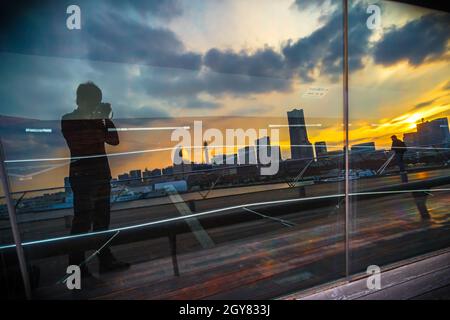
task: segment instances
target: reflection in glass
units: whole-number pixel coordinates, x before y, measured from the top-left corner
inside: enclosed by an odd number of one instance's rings
[[[444,231],[447,227],[450,184],[448,164],[450,142],[448,124],[449,109],[448,78],[449,71],[447,42],[449,38],[448,25],[450,14],[388,1],[379,1],[373,4],[381,9],[381,25],[371,30],[367,37],[357,39],[356,34],[362,34],[364,26],[349,14],[349,52],[350,60],[360,54],[362,49],[370,47],[370,55],[350,72],[350,116],[352,125],[350,130],[351,202],[351,216],[350,269],[352,273],[364,272],[372,264],[381,266],[447,247],[450,239]],[[359,1],[349,1],[355,7],[360,6]],[[352,31],[356,37],[352,43]]]

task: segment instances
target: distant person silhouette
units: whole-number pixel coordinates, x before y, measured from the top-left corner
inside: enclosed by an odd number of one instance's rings
[[[69,178],[74,197],[74,214],[71,231],[71,235],[89,232],[90,230],[97,231],[108,230],[110,223],[110,211],[111,173],[105,149],[105,143],[112,145],[119,145],[119,138],[115,127],[109,116],[112,111],[110,104],[102,103],[102,91],[93,82],[88,82],[79,85],[76,92],[76,102],[78,106],[74,111],[63,116],[61,123],[62,131],[71,153],[71,158]],[[98,253],[100,273],[129,267],[129,264],[116,260],[109,247],[105,247]],[[80,265],[85,259],[85,251],[75,248],[69,255],[69,265]],[[90,276],[87,266],[81,264],[81,270],[83,275]]]
[[[396,135],[392,135],[391,138],[392,142],[391,151],[395,152],[395,157],[397,165],[398,165],[402,182],[408,182],[408,179],[404,163],[404,155],[407,149],[407,147],[405,143],[399,139],[398,139]]]

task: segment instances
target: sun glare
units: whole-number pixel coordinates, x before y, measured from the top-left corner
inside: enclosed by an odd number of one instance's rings
[[[419,113],[415,113],[413,114],[407,118],[406,118],[405,122],[412,125],[414,127],[417,122],[424,117]]]

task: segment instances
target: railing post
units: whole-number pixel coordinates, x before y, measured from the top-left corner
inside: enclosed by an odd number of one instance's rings
[[[16,209],[11,196],[9,182],[5,165],[5,156],[1,139],[0,137],[0,175],[3,189],[7,206],[10,223],[19,263],[19,267],[21,272],[22,278],[27,299],[31,299],[31,289],[29,276],[26,264],[26,261],[22,245],[21,239],[20,232],[18,228],[16,217]]]
[[[349,193],[350,195],[349,172],[349,149],[348,151],[349,143],[349,98],[348,94],[349,90],[348,73],[349,73],[348,58],[348,0],[342,0],[343,10],[343,81],[343,114],[344,142],[345,184],[345,269],[346,277],[348,278],[350,274],[349,260],[350,240],[350,200]]]

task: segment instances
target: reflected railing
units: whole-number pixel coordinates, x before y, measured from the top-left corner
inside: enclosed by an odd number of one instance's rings
[[[222,206],[230,198],[224,197],[220,207],[210,210],[203,210],[198,204],[193,206],[181,198],[170,204],[176,207],[168,210],[176,212],[180,210],[175,205],[186,202],[190,210],[187,214],[150,220],[147,215],[143,222],[126,225],[112,226],[110,230],[84,233],[77,235],[55,236],[47,233],[43,239],[24,239],[23,244],[27,258],[35,261],[68,254],[74,247],[86,250],[97,250],[109,241],[112,246],[129,246],[134,243],[159,239],[167,239],[167,253],[172,265],[172,273],[174,277],[184,276],[186,269],[180,262],[180,246],[183,235],[193,234],[192,222],[199,223],[206,232],[221,228],[232,227],[247,223],[256,223],[264,219],[273,226],[267,230],[285,229],[300,233],[303,226],[297,219],[306,219],[312,221],[324,215],[341,222],[332,227],[335,236],[326,236],[328,245],[332,240],[337,244],[343,240],[342,218],[337,218],[342,214],[344,193],[324,194],[313,196],[297,193],[295,198],[258,202],[241,203],[237,205]],[[433,178],[404,183],[400,183],[356,190],[348,195],[352,201],[361,206],[368,201],[401,197],[406,194],[411,195],[410,202],[415,205],[417,217],[427,211],[426,199],[430,196],[449,193],[450,176],[439,176]],[[310,179],[306,171],[322,160],[342,161],[342,152],[336,155],[319,157],[313,160],[301,159],[301,178]],[[389,152],[385,150],[370,152],[366,150],[354,150],[350,154],[354,156],[365,156],[372,157],[376,152],[381,155],[381,164],[389,158]],[[19,197],[16,203],[23,199],[25,193],[67,189],[67,187],[37,189],[13,192]],[[2,243],[0,251],[4,257],[15,253],[15,244]],[[186,171],[186,176],[197,173],[217,173],[231,167]],[[153,177],[123,179],[124,183],[132,183],[138,180],[150,182]],[[263,240],[267,231],[262,230],[251,234]],[[418,148],[408,148],[413,151],[428,152],[431,149]],[[294,180],[299,176],[293,173],[287,181]],[[142,207],[145,211],[153,206],[146,205]],[[200,203],[205,199],[201,198],[194,201]],[[289,173],[299,169],[294,165],[295,170],[285,171]],[[381,241],[383,238],[374,238],[373,241]],[[340,183],[339,179],[329,181]],[[334,255],[340,255],[337,250]],[[358,264],[354,270],[359,270]],[[233,168],[240,168],[236,164]],[[299,185],[299,189],[306,187]],[[25,228],[22,232],[29,232]],[[386,172],[392,173],[395,169]],[[173,173],[170,177],[177,176]],[[358,230],[358,235],[363,231]]]
[[[152,177],[130,178],[120,180],[110,183],[114,186],[119,186],[121,190],[115,195],[111,202],[113,205],[120,197],[122,192],[126,190],[127,186],[135,182],[141,182],[143,186],[151,186],[152,182],[160,180],[163,177],[168,184],[177,176],[184,180],[188,180],[190,175],[197,175],[212,174],[203,179],[205,183],[195,190],[200,194],[201,199],[205,200],[213,189],[220,186],[219,182],[223,175],[231,169],[239,169],[247,167],[256,167],[259,165],[250,165],[242,164],[240,165],[227,165],[219,168],[215,168],[184,171],[180,174],[168,174]],[[326,161],[341,160],[344,153],[330,156],[319,156],[312,159],[307,158],[295,160],[296,163],[303,163],[304,165],[300,166],[300,173],[293,176],[289,174],[293,171],[288,167],[282,168],[276,179],[272,179],[268,181],[250,183],[246,182],[246,186],[262,184],[272,184],[278,181],[284,181],[290,187],[302,187],[297,183],[303,180],[309,168],[320,164],[321,160]],[[395,164],[392,160],[393,154],[389,156],[389,151],[383,150],[365,150],[363,146],[358,150],[352,150],[350,157],[364,156],[368,158],[375,154],[381,155],[382,165],[377,169],[371,170],[370,174],[366,173],[361,177],[379,176],[383,175],[388,167],[394,168]],[[425,155],[429,152],[434,153],[439,152],[442,156],[441,162],[444,167],[450,164],[448,162],[449,157],[446,154],[450,155],[449,148],[429,147],[407,147],[406,157],[406,163],[411,157],[409,155],[414,152],[420,152]],[[11,195],[17,195],[19,196],[15,203],[16,208],[21,213],[27,211],[26,208],[20,207],[22,201],[29,193],[41,193],[47,191],[63,190],[66,192],[71,189],[70,185],[65,186],[53,187],[46,188],[25,190],[11,192]],[[324,179],[310,174],[308,178],[318,182],[339,181],[339,173],[335,179]],[[162,191],[159,197],[166,197],[168,192]],[[146,199],[144,194],[136,199]],[[193,192],[189,188],[184,192]],[[391,171],[387,170],[388,173],[395,171],[395,168]],[[332,167],[337,168],[337,162]],[[293,162],[288,159],[285,163]],[[68,203],[67,208],[72,207]],[[30,210],[37,209],[30,207]],[[4,199],[3,194],[0,199]],[[201,192],[206,190],[206,193]]]
[[[184,271],[178,266],[177,253],[177,236],[193,231],[188,224],[188,220],[199,220],[205,230],[234,225],[241,223],[263,219],[268,219],[288,228],[298,227],[295,223],[290,223],[289,219],[285,217],[290,214],[299,215],[304,215],[315,208],[333,207],[338,206],[344,194],[333,195],[245,204],[200,212],[188,215],[123,227],[102,231],[47,239],[36,241],[24,241],[23,245],[30,259],[39,259],[68,253],[74,247],[86,249],[97,249],[113,237],[112,245],[118,245],[158,238],[167,238],[169,242],[170,252],[172,259],[174,276],[179,276]],[[433,194],[449,192],[450,188],[437,188],[441,186],[450,185],[450,176],[433,178],[423,181],[419,181],[381,187],[363,192],[353,193],[349,195],[354,201],[360,201],[383,198],[408,193],[413,195],[412,199],[416,200],[415,194]],[[15,253],[15,244],[0,246],[0,251],[6,255]]]
[[[288,209],[298,210],[298,207],[292,205],[299,203],[307,203],[310,209],[312,204],[319,206],[325,206],[329,205],[328,200],[333,199],[339,199],[343,197],[343,194],[336,194],[332,195],[323,195],[321,196],[279,200],[252,203],[220,208],[203,212],[195,213],[185,216],[155,221],[131,226],[116,228],[104,231],[61,237],[39,241],[24,242],[23,245],[30,245],[74,238],[104,234],[114,233],[118,231],[137,229],[144,227],[176,222],[193,218],[199,218],[220,213],[224,213],[239,209],[244,209],[255,207],[264,207],[269,208],[274,207],[278,209],[282,207],[284,210],[275,210],[271,215],[283,215],[290,211]],[[450,176],[442,176],[429,179],[380,187],[370,190],[351,193],[349,195],[357,200],[363,200],[375,197],[381,197],[394,194],[411,193],[421,193],[442,192],[450,191],[450,188],[437,188],[435,187],[450,185]],[[0,250],[15,247],[15,245],[0,246]]]

